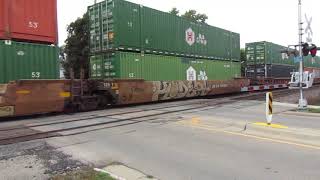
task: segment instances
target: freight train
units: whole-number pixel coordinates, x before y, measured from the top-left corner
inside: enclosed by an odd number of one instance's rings
[[[20,116],[55,112],[84,111],[107,108],[111,105],[121,105],[142,103],[203,96],[208,96],[258,90],[285,88],[289,81],[289,76],[278,78],[272,76],[241,78],[240,48],[240,34],[205,24],[193,22],[180,17],[143,6],[122,0],[107,0],[88,7],[90,23],[90,79],[74,79],[71,71],[71,79],[65,80],[58,80],[58,49],[55,44],[57,39],[54,29],[47,23],[44,28],[49,28],[49,31],[40,33],[34,27],[35,23],[24,22],[30,25],[19,31],[23,36],[16,36],[14,28],[9,27],[12,23],[0,24],[0,66],[0,117]],[[48,3],[42,6],[42,12],[50,12],[52,17],[56,17],[56,9],[52,10],[52,4],[56,5],[56,0],[34,0],[27,6],[35,11],[25,11],[25,15],[17,16],[22,21],[29,18],[21,18],[31,16],[35,19],[44,17],[36,9],[37,2]],[[9,8],[6,0],[0,0],[0,9],[8,9],[4,13],[10,14],[12,9],[22,9],[25,3],[18,3],[12,0]],[[262,49],[256,47],[252,48],[247,46],[247,55],[249,60],[258,59],[257,51]],[[269,63],[257,63],[253,60],[257,64],[253,71],[256,76],[258,65],[269,65]],[[274,50],[272,63],[280,60]],[[265,50],[264,57],[266,60],[270,53]],[[51,18],[50,22],[56,23],[56,18]],[[252,84],[258,84],[258,86],[249,86]],[[253,50],[254,56],[250,56]],[[18,0],[22,2],[28,0]],[[251,72],[248,67],[247,72]]]

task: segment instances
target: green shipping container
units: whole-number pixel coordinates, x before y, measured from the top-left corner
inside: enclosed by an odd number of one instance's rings
[[[304,57],[304,66],[307,67],[311,67],[320,68],[320,58],[319,56],[313,57],[310,55],[306,57]]]
[[[122,0],[107,0],[89,7],[88,9],[90,20],[90,48],[92,54],[98,53],[110,50],[119,50],[142,51],[148,53],[202,58],[218,60],[229,60],[238,61],[240,58],[240,35],[236,33],[202,23],[195,23],[181,17]]]
[[[38,44],[26,43],[11,41],[0,41],[0,83],[7,83],[10,81],[22,79],[56,79],[59,77],[58,58],[58,48],[55,46],[44,45]]]
[[[91,78],[96,79],[143,79],[149,81],[163,81],[186,80],[230,80],[241,75],[241,66],[239,62],[226,61],[201,59],[159,55],[127,52],[119,52],[119,51],[112,54],[106,54],[94,56],[91,57]]]
[[[247,65],[252,65],[256,64],[258,65],[265,64],[269,65],[273,64],[284,65],[294,65],[294,62],[293,57],[289,57],[284,53],[279,52],[287,47],[264,41],[260,42],[248,43],[247,42],[246,47]]]

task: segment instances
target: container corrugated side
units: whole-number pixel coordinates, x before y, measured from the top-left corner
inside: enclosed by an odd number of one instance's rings
[[[146,53],[163,54],[213,59],[239,61],[240,57],[240,35],[226,30],[205,24],[192,22],[180,17],[143,6],[121,0],[114,0],[112,1],[104,1],[88,8],[90,18],[91,46],[91,53],[98,53],[102,51],[106,51],[112,49],[122,49],[136,51],[145,51]]]
[[[267,59],[267,64],[272,64],[289,65],[293,65],[294,63],[293,59],[292,57],[288,57],[286,54],[279,52],[282,50],[286,48],[286,47],[276,44],[268,42],[265,42],[266,46],[267,54],[266,61]]]
[[[59,77],[58,54],[58,49],[56,46],[52,46],[39,44],[26,43],[11,41],[0,41],[0,83],[6,83],[10,81],[22,79],[56,79]]]
[[[177,53],[184,55],[195,55],[201,58],[205,58],[225,60],[239,60],[240,50],[234,49],[240,47],[240,35],[220,28],[199,23],[194,23],[186,19],[163,12],[149,8],[143,7],[141,11],[142,15],[142,28],[143,49],[153,51],[163,51]]]
[[[234,49],[232,47],[240,47],[240,35],[220,28],[200,23],[195,23],[180,17],[150,8],[144,7],[141,10],[142,23],[141,27],[142,35],[142,48],[147,51],[163,51],[171,53],[177,53],[182,56],[187,55],[194,55],[199,58],[206,58],[224,60],[240,60],[240,50]],[[239,54],[236,54],[238,50]]]
[[[32,42],[42,42],[50,44],[56,44],[58,39],[57,26],[57,0],[0,0],[0,13],[2,14],[0,17],[0,39],[13,39],[21,41]]]
[[[248,43],[247,42],[246,47],[247,64],[250,65],[258,64],[256,65],[263,64],[269,64],[288,65],[294,65],[293,57],[289,57],[285,54],[280,52],[282,50],[286,48],[283,46],[268,42],[264,41],[260,42]]]
[[[309,56],[304,57],[304,66],[307,67],[311,67],[320,68],[320,57],[318,56],[312,58],[310,54]]]
[[[7,11],[6,13],[7,9],[5,8],[4,7],[4,2],[5,2],[4,0],[0,0],[0,39],[4,39],[6,36],[5,24],[7,24]]]
[[[218,60],[210,60],[194,58],[186,58],[173,56],[169,56],[124,52],[118,52],[111,54],[98,55],[91,58],[91,69],[96,69],[97,66],[102,67],[103,74],[102,78],[140,79],[151,81],[158,81],[191,80],[230,80],[241,75],[241,66],[239,62],[224,61]],[[100,61],[95,60],[100,58],[104,60]]]

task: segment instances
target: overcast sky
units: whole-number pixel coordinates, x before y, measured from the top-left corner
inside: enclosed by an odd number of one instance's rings
[[[194,9],[209,16],[208,24],[236,32],[241,34],[241,46],[244,47],[245,43],[264,40],[269,41],[283,45],[292,44],[296,44],[298,40],[297,36],[298,32],[297,8],[298,0],[128,0],[137,3],[163,11],[168,11],[173,7],[177,7],[182,13],[190,9]],[[67,23],[68,24],[84,14],[87,10],[87,6],[93,4],[95,0],[58,0],[59,34],[59,42],[62,46],[67,35],[66,30]],[[305,12],[309,16],[313,16],[312,28],[314,32],[313,41],[320,46],[320,13],[319,9],[320,5],[320,0],[302,0],[303,6],[303,21]],[[101,0],[96,1],[100,2]]]

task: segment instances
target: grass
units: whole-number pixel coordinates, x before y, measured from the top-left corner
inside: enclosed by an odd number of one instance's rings
[[[307,110],[310,112],[313,113],[320,113],[320,108],[317,109],[311,108]]]
[[[68,173],[65,175],[60,175],[50,178],[53,180],[116,180],[113,178],[108,174],[100,172],[97,172],[92,169],[83,169],[81,170],[80,170]]]

